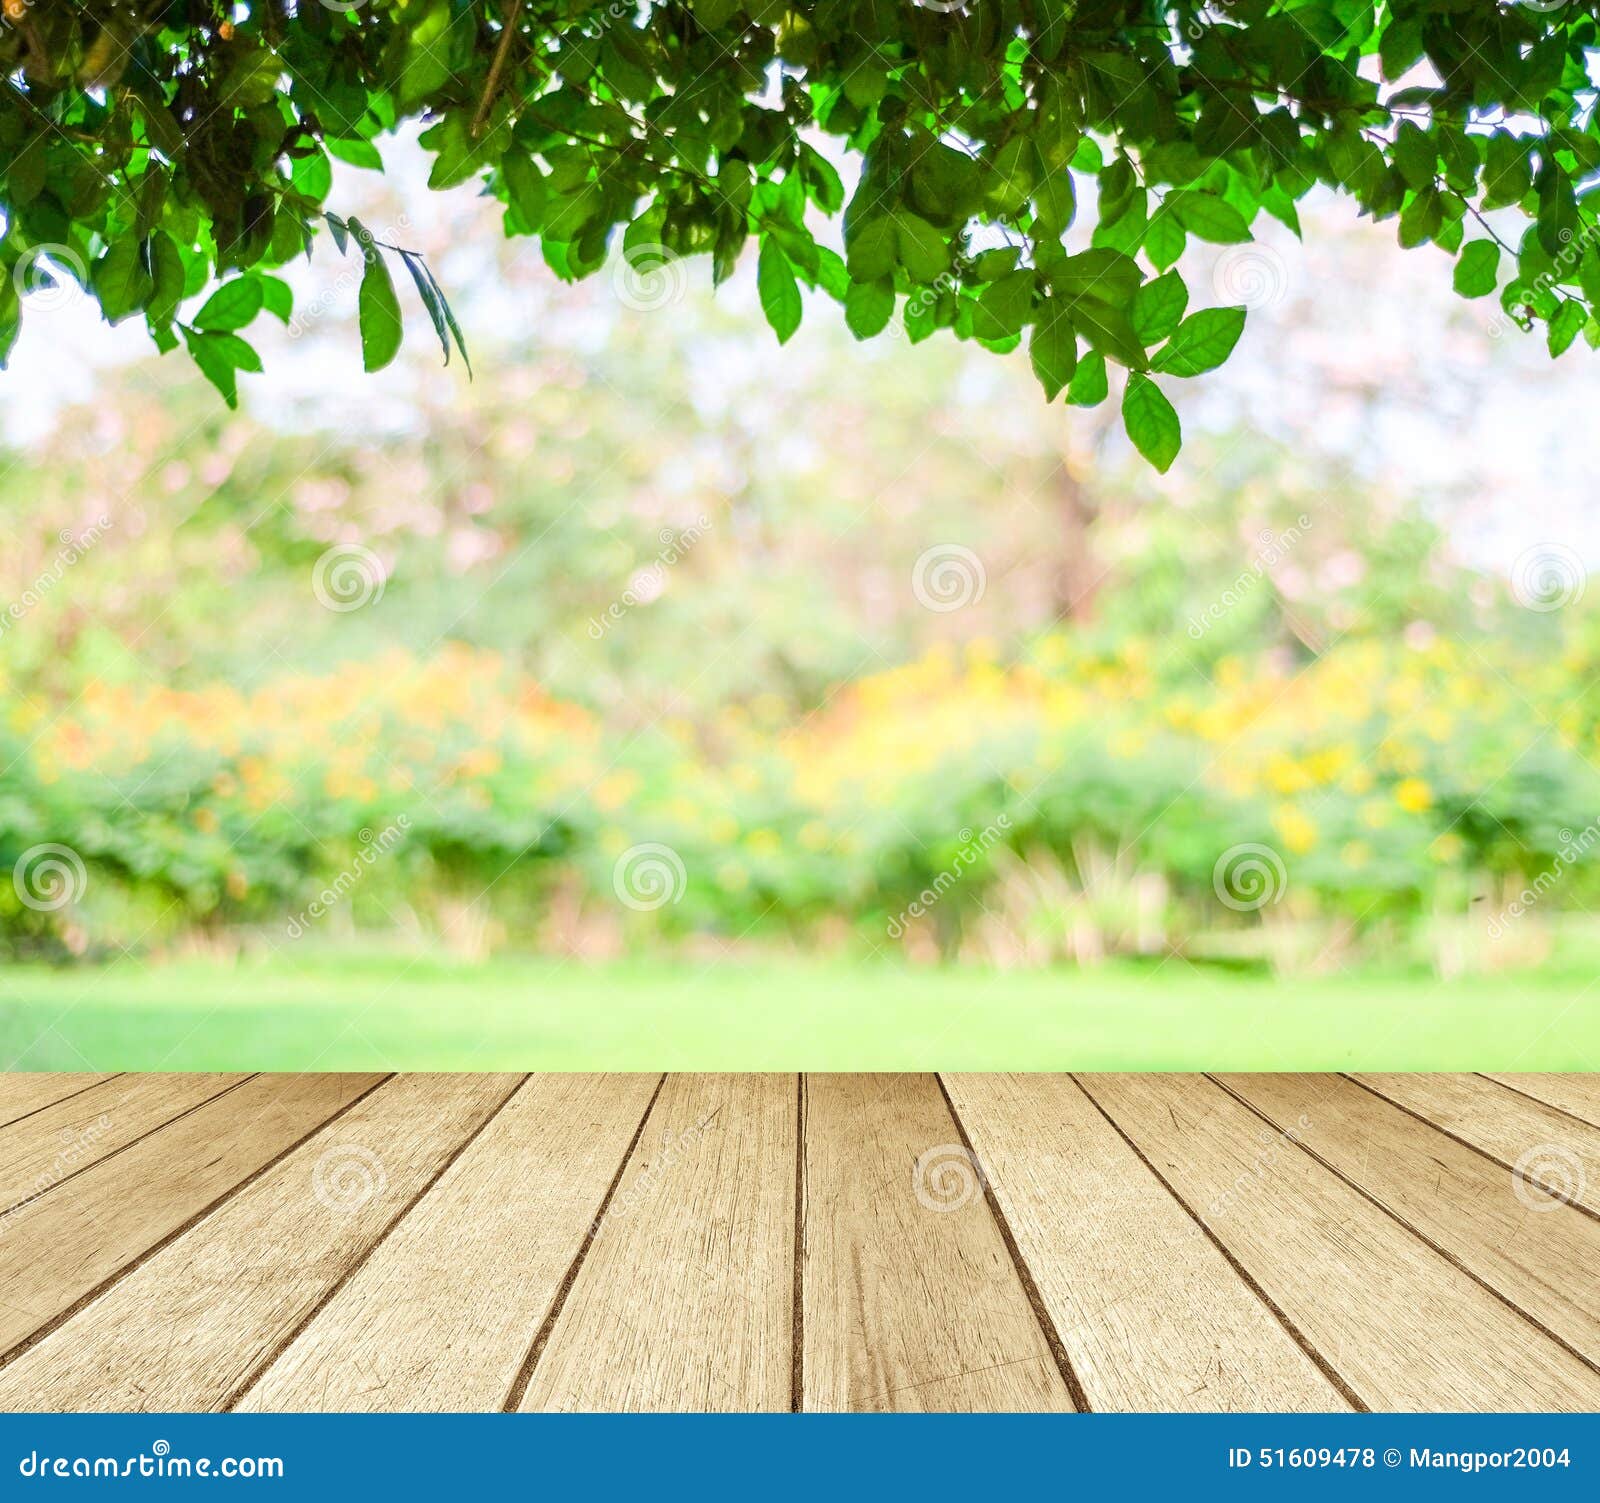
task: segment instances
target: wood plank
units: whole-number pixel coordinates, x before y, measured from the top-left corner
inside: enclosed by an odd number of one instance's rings
[[[545,1075],[531,1077],[392,1233],[235,1406],[242,1411],[424,1411],[499,1410],[511,1391],[519,1370],[622,1165],[660,1078],[635,1074]]]
[[[933,1076],[812,1074],[804,1085],[803,1302],[803,1407],[808,1410],[927,1411],[1063,1411],[1075,1407],[984,1194],[983,1181]]]
[[[93,1166],[73,1181],[71,1193],[45,1195],[0,1218],[0,1351],[11,1350],[85,1297],[383,1079],[382,1075],[306,1074],[257,1077],[162,1128],[116,1156]]]
[[[1374,1091],[1486,1153],[1515,1173],[1526,1188],[1537,1191],[1539,1185],[1600,1215],[1600,1130],[1482,1076],[1457,1074],[1365,1073],[1353,1077]]]
[[[1076,1082],[1066,1075],[950,1074],[943,1079],[1092,1409],[1115,1411],[1317,1411],[1351,1407],[1105,1118]]]
[[[662,1089],[610,1206],[542,1351],[519,1407],[525,1410],[783,1411],[791,1406],[798,1080],[791,1074],[670,1075]]]
[[[1083,1077],[1083,1084],[1211,1229],[1247,1273],[1369,1408],[1396,1410],[1587,1410],[1600,1406],[1600,1376],[1512,1310],[1214,1083],[1191,1076],[1109,1075]]]
[[[0,1372],[0,1411],[49,1409],[69,1411],[214,1409],[226,1406],[512,1090],[519,1077],[480,1075],[414,1075],[391,1079],[186,1233],[156,1253]]]
[[[87,1072],[2,1072],[0,1076],[0,1125],[8,1124],[31,1113],[112,1078],[111,1074]]]
[[[0,1129],[0,1214],[49,1191],[121,1148],[248,1078],[245,1074],[159,1074],[119,1074]]]
[[[1594,1126],[1600,1127],[1600,1074],[1586,1073],[1536,1073],[1488,1072],[1488,1078],[1494,1080],[1579,1118]]]
[[[1600,1223],[1569,1205],[1518,1185],[1507,1171],[1348,1080],[1332,1075],[1249,1074],[1220,1076],[1219,1080],[1307,1147],[1592,1362],[1600,1363],[1600,1316],[1587,1283],[1573,1278],[1574,1270],[1600,1268]]]

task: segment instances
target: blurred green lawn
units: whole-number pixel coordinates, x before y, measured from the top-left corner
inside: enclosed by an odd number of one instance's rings
[[[59,970],[20,965],[0,968],[0,1065],[10,1069],[538,1069],[679,1070],[1267,1069],[1600,1070],[1600,979],[1593,968],[1439,982],[1428,975],[1368,974],[1286,980],[1169,960],[1159,965],[1025,972],[773,961],[702,968],[508,961],[476,966],[387,958],[113,966]]]

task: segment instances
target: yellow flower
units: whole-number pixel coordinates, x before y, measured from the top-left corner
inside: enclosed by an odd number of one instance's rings
[[[595,785],[594,798],[596,805],[604,812],[612,812],[627,803],[639,786],[639,777],[629,769],[607,774]]]
[[[1290,851],[1296,854],[1304,854],[1314,847],[1318,834],[1318,829],[1314,821],[1293,805],[1279,806],[1273,816],[1273,823]]]
[[[1433,793],[1428,784],[1419,777],[1409,777],[1404,779],[1396,786],[1394,794],[1395,800],[1402,809],[1410,813],[1419,814],[1428,810],[1433,805]]]
[[[1343,864],[1353,869],[1360,869],[1368,865],[1372,857],[1372,849],[1365,840],[1351,840],[1341,848],[1340,857]]]
[[[1457,860],[1465,846],[1465,842],[1461,836],[1451,830],[1442,834],[1433,841],[1430,847],[1430,853],[1434,860],[1442,864],[1447,864]]]

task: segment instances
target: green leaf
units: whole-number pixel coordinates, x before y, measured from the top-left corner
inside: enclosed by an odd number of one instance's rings
[[[382,172],[383,168],[381,155],[371,141],[355,138],[348,139],[324,138],[323,145],[328,155],[355,167]]]
[[[1187,234],[1174,214],[1162,209],[1152,216],[1145,230],[1143,244],[1146,255],[1158,270],[1164,270],[1174,265],[1182,255],[1187,243]]]
[[[1140,369],[1148,364],[1145,349],[1134,330],[1128,316],[1119,308],[1096,298],[1084,296],[1073,300],[1071,304],[1073,319],[1078,330],[1094,348],[1132,369]]]
[[[548,196],[546,179],[538,166],[527,152],[513,150],[506,153],[501,162],[501,171],[511,203],[517,213],[523,233],[536,233],[543,225]]]
[[[239,370],[260,371],[261,364],[256,351],[242,339],[232,333],[217,331],[202,331],[182,326],[182,333],[189,353],[204,376],[222,396],[229,408],[237,408],[238,402],[236,374]]]
[[[358,221],[349,222],[360,244],[366,262],[358,299],[358,309],[364,369],[371,372],[384,368],[393,361],[400,348],[403,336],[401,311],[391,275],[380,249]]]
[[[1105,357],[1097,350],[1090,349],[1080,360],[1069,385],[1067,399],[1069,404],[1082,407],[1093,407],[1104,401],[1109,392],[1109,383]]]
[[[1134,331],[1143,344],[1148,347],[1166,339],[1180,323],[1187,305],[1188,289],[1176,270],[1168,272],[1142,285],[1134,297],[1131,318]]]
[[[1437,150],[1429,135],[1411,120],[1403,120],[1400,126],[1393,150],[1394,163],[1409,188],[1419,190],[1434,185],[1437,166]]]
[[[1030,363],[1044,390],[1047,402],[1052,402],[1073,378],[1078,365],[1076,336],[1069,313],[1060,305],[1051,300],[1044,305],[1034,326],[1029,341]]]
[[[1208,242],[1222,244],[1242,243],[1251,239],[1249,225],[1238,209],[1220,197],[1196,191],[1182,191],[1172,195],[1167,201],[1167,206],[1185,230]]]
[[[451,306],[431,268],[422,260],[421,265],[441,309],[447,326],[454,340],[458,352],[461,356],[470,380],[473,375],[472,366],[462,333]]]
[[[942,234],[926,221],[914,214],[902,211],[895,214],[895,229],[899,263],[913,280],[932,283],[948,271],[950,264],[949,248]]]
[[[196,329],[226,331],[241,328],[248,324],[262,308],[264,299],[262,286],[254,276],[244,275],[224,282],[195,315],[192,322]]]
[[[448,366],[451,354],[450,337],[442,301],[433,282],[420,258],[410,253],[402,252],[402,260],[422,300],[443,350],[443,363]]]
[[[898,263],[898,245],[895,223],[884,215],[862,222],[846,240],[846,260],[851,277],[860,281],[872,281],[891,275]]]
[[[886,326],[893,314],[895,299],[892,282],[888,277],[872,282],[851,282],[845,295],[845,315],[847,326],[854,337],[859,340],[874,336]]]
[[[979,297],[973,320],[973,332],[979,339],[995,342],[1016,338],[1031,317],[1035,275],[1031,269],[1021,269],[1008,274],[986,288]]]
[[[1151,369],[1161,373],[1184,377],[1197,375],[1219,366],[1232,351],[1243,331],[1246,313],[1242,306],[1203,310],[1183,320],[1151,362]]]
[[[761,305],[768,322],[776,333],[780,344],[785,343],[799,327],[802,315],[801,297],[793,270],[783,249],[770,234],[763,237],[759,255],[757,279]]]
[[[144,247],[137,237],[130,235],[114,242],[94,266],[92,283],[107,322],[115,324],[143,308],[154,289],[153,278],[146,262]]]
[[[1547,334],[1548,349],[1552,358],[1560,356],[1571,345],[1588,320],[1588,310],[1578,300],[1562,300],[1555,315],[1550,319]]]
[[[1464,297],[1475,298],[1493,293],[1497,284],[1500,250],[1496,242],[1484,238],[1467,243],[1454,269],[1453,280],[1455,291]]]
[[[696,21],[707,30],[719,30],[741,11],[740,0],[692,0],[692,8]]]
[[[1122,414],[1126,432],[1140,454],[1160,472],[1165,473],[1179,452],[1181,445],[1181,430],[1177,414],[1153,379],[1136,371],[1129,376],[1122,403]]]
[[[293,308],[293,293],[288,283],[277,277],[263,274],[257,278],[262,288],[264,310],[286,325],[290,322]]]
[[[151,236],[150,257],[152,276],[152,291],[145,310],[147,319],[153,328],[170,327],[185,293],[186,274],[181,254],[176,244],[165,231],[158,230]]]

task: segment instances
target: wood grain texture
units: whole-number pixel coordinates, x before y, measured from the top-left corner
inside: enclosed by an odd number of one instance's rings
[[[103,1081],[0,1128],[0,1214],[60,1186],[95,1163],[177,1117],[249,1078],[241,1074],[123,1074]]]
[[[813,1075],[805,1082],[803,1223],[803,1408],[832,1411],[1060,1411],[1075,1407],[984,1194],[983,1183],[933,1076]]]
[[[242,1410],[442,1411],[499,1410],[623,1162],[660,1078],[654,1075],[540,1075],[530,1078],[236,1406]]]
[[[500,1075],[394,1077],[136,1269],[0,1372],[0,1410],[80,1411],[207,1409],[224,1407],[508,1096],[520,1077]]]
[[[1600,1127],[1600,1074],[1490,1072],[1488,1078],[1584,1120],[1590,1125]]]
[[[669,1076],[534,1370],[519,1407],[528,1410],[599,1410],[784,1411],[791,1405],[798,1088],[796,1076],[746,1074]]]
[[[1541,1186],[1600,1215],[1600,1129],[1479,1075],[1363,1073],[1353,1078],[1376,1092],[1499,1161],[1531,1190]]]
[[[1080,1087],[1067,1075],[952,1075],[944,1081],[1092,1409],[1122,1411],[1348,1410],[1349,1404],[1104,1117]]]
[[[1477,1409],[1574,1411],[1600,1406],[1600,1376],[1549,1338],[1217,1085],[1189,1075],[1108,1075],[1083,1078],[1086,1086],[1293,1324],[1370,1408],[1414,1411]]]
[[[1600,1365],[1600,1317],[1591,1280],[1573,1278],[1576,1269],[1600,1269],[1600,1221],[1517,1182],[1509,1172],[1338,1075],[1222,1075],[1221,1082],[1338,1171],[1591,1361]]]
[[[115,1156],[98,1163],[54,1191],[0,1218],[0,1353],[31,1336],[221,1198],[383,1079],[380,1075],[325,1074],[257,1077],[165,1126]]]
[[[0,1125],[8,1124],[30,1113],[112,1078],[110,1074],[51,1072],[29,1073],[0,1073]]]

